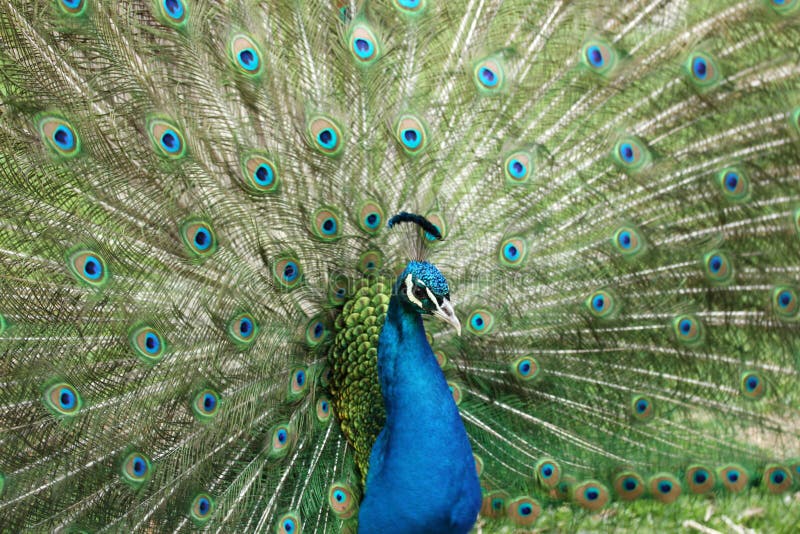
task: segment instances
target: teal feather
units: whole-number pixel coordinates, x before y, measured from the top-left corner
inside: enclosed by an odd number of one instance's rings
[[[573,527],[588,515],[597,530],[641,528],[627,510],[666,510],[671,530],[693,504],[769,502],[771,519],[792,526],[800,517],[785,494],[800,488],[800,301],[800,68],[800,4],[797,0],[588,2],[386,0],[260,2],[193,0],[3,0],[0,11],[0,531],[173,531],[368,532],[383,523],[401,531],[501,531],[551,527],[566,512]],[[412,390],[389,391],[387,368],[405,356],[414,361]],[[426,281],[418,265],[430,265],[447,278]],[[394,412],[393,401],[427,416]]]

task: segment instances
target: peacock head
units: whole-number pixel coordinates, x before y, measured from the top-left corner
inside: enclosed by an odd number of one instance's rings
[[[400,301],[404,307],[422,315],[432,315],[452,326],[461,335],[461,326],[450,301],[450,293],[447,281],[440,271],[431,263],[418,259],[409,263],[396,281],[394,288],[394,293]],[[400,212],[388,221],[389,228],[402,223],[410,223],[417,226],[437,239],[442,241],[442,236],[438,228],[423,216],[414,213]]]
[[[397,295],[403,305],[419,314],[426,315],[432,315],[450,325],[461,335],[461,324],[456,316],[450,300],[449,286],[445,278],[439,270],[431,263],[418,261],[411,261],[398,279],[395,287]]]
[[[397,280],[397,296],[404,305],[422,315],[432,315],[453,327],[461,336],[461,325],[450,301],[450,289],[444,276],[434,265],[425,261],[413,261],[408,264],[403,272]]]

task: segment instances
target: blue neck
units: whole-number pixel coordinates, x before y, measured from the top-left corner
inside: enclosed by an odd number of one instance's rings
[[[464,426],[444,376],[426,339],[421,315],[393,295],[378,343],[378,371],[386,412],[386,423],[371,452],[365,495],[359,514],[359,533],[383,532],[469,532],[476,518],[481,504],[481,493],[472,453]]]

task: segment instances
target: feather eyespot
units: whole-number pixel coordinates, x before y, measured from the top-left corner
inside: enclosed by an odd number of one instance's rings
[[[701,342],[703,337],[703,325],[696,317],[689,315],[679,315],[673,319],[672,324],[673,331],[676,338],[679,342],[688,345],[695,345]]]
[[[358,63],[364,66],[368,66],[374,63],[380,56],[381,51],[379,43],[373,31],[365,23],[355,23],[349,34],[350,51]]]
[[[747,200],[750,195],[750,181],[747,175],[742,169],[731,167],[723,170],[717,175],[717,179],[724,197],[731,202],[741,202]]]
[[[230,41],[229,50],[233,64],[236,68],[238,72],[248,77],[254,78],[260,76],[263,71],[263,55],[260,48],[251,37],[243,34],[236,34]]]
[[[376,234],[380,229],[384,220],[384,212],[380,205],[374,201],[367,201],[362,204],[359,209],[359,218],[358,223],[362,230],[370,234]]]
[[[330,420],[332,413],[331,401],[327,396],[323,395],[316,400],[315,406],[315,413],[318,421],[322,423],[326,423]]]
[[[546,458],[538,461],[535,468],[535,475],[538,483],[547,488],[554,488],[561,482],[561,470],[559,464],[552,459]]]
[[[585,304],[591,315],[599,319],[609,319],[615,316],[618,312],[619,304],[615,296],[609,290],[601,289],[591,294],[585,302]]]
[[[369,234],[375,234],[379,232],[385,217],[382,207],[375,201],[370,201],[363,202],[358,211],[359,215],[358,224],[361,229]]]
[[[147,119],[146,127],[148,135],[157,153],[169,159],[174,160],[182,158],[186,154],[187,150],[183,134],[176,124],[170,120],[161,118],[151,117]]]
[[[645,491],[644,481],[640,475],[631,471],[627,471],[618,474],[613,481],[614,490],[622,501],[632,501],[637,499],[643,495]]]
[[[77,16],[81,15],[85,12],[87,5],[87,0],[59,0],[58,3],[59,7],[67,14],[73,16]]]
[[[617,164],[621,167],[632,172],[637,172],[649,164],[651,159],[650,153],[647,147],[639,139],[629,136],[620,139],[616,144],[613,151],[614,158]]]
[[[511,369],[513,374],[520,380],[527,382],[532,381],[538,377],[540,372],[540,368],[537,361],[534,357],[529,355],[517,359],[512,362]]]
[[[296,369],[291,373],[289,383],[289,398],[294,399],[298,398],[304,394],[308,389],[309,382],[308,379],[308,373],[306,369],[300,368],[301,369]]]
[[[721,77],[721,72],[715,60],[708,54],[701,52],[694,52],[688,57],[685,66],[687,72],[692,83],[699,88],[704,89],[711,88],[719,82]]]
[[[217,242],[216,235],[210,223],[199,218],[189,218],[181,224],[180,231],[181,238],[186,248],[191,255],[198,259],[207,258],[216,252],[217,248]]]
[[[317,210],[312,217],[312,230],[315,236],[326,241],[334,241],[340,238],[342,234],[340,219],[339,215],[332,208],[324,207]]]
[[[184,26],[188,19],[188,5],[182,0],[157,0],[158,14],[164,23],[176,28],[180,28]]]
[[[166,349],[166,345],[162,336],[153,328],[149,326],[139,326],[132,329],[128,337],[130,345],[138,357],[146,363],[151,364],[156,363],[162,359]]]
[[[499,490],[486,492],[483,497],[482,506],[480,514],[486,517],[498,518],[504,515],[506,511],[506,506],[510,499],[509,495],[505,491]]]
[[[650,493],[654,499],[665,504],[673,503],[681,495],[681,487],[679,482],[676,478],[669,474],[661,474],[653,476],[648,482]]]
[[[573,488],[573,498],[576,503],[585,509],[591,511],[596,511],[602,509],[609,502],[609,493],[606,487],[597,481],[590,480],[579,484]]]
[[[286,289],[292,289],[298,286],[302,280],[302,270],[298,259],[295,256],[289,255],[280,258],[273,264],[273,274],[278,285]]]
[[[589,40],[583,45],[581,53],[581,61],[588,69],[598,74],[605,75],[611,72],[617,64],[617,54],[610,44],[602,40]]]
[[[639,421],[648,421],[654,418],[655,412],[654,405],[648,396],[641,395],[636,395],[631,399],[630,411],[633,418]]]
[[[248,313],[239,313],[228,322],[227,333],[230,339],[242,349],[252,345],[256,338],[258,333],[258,325],[252,315]]]
[[[502,64],[499,59],[491,57],[480,61],[475,66],[473,72],[474,81],[479,91],[483,94],[488,95],[495,94],[503,88],[505,81],[505,76]]]
[[[358,266],[359,273],[368,274],[376,272],[383,267],[383,258],[381,253],[376,250],[371,250],[365,252],[360,255]]]
[[[749,474],[741,466],[734,464],[729,464],[719,469],[719,479],[725,489],[733,493],[739,492],[746,488],[749,483]]]
[[[106,268],[105,262],[99,254],[85,249],[77,248],[68,253],[67,260],[70,271],[77,280],[87,286],[98,289],[106,285],[109,279],[109,274]]]
[[[271,442],[271,456],[281,457],[287,454],[294,442],[296,435],[293,427],[287,424],[281,424],[273,428]]]
[[[786,286],[779,286],[773,289],[772,296],[772,307],[774,312],[780,319],[788,321],[796,320],[800,314],[800,306],[798,306],[798,296],[795,288]]]
[[[214,508],[214,501],[210,495],[206,493],[200,493],[193,498],[190,507],[190,516],[197,526],[204,525],[212,515]]]
[[[196,418],[202,422],[208,422],[217,416],[220,408],[221,401],[218,393],[211,389],[204,389],[195,395],[191,407]]]
[[[311,118],[308,124],[308,131],[313,147],[323,154],[332,157],[340,155],[344,147],[341,129],[333,120],[322,116],[316,116]]]
[[[424,152],[427,146],[428,138],[427,129],[420,119],[411,115],[403,115],[398,120],[395,129],[395,136],[401,147],[406,154],[410,156],[414,156]]]
[[[789,470],[780,465],[772,464],[768,464],[765,469],[762,478],[762,483],[769,493],[774,494],[778,494],[786,492],[791,488],[793,480],[792,476]]]
[[[66,120],[60,117],[51,115],[46,115],[41,117],[37,120],[38,130],[40,135],[50,149],[63,158],[71,158],[77,156],[80,152],[81,146],[80,139],[75,130]]]
[[[357,504],[350,486],[344,483],[335,483],[329,488],[328,495],[328,502],[334,514],[341,519],[347,519],[353,516],[357,509]]]
[[[253,193],[259,194],[272,193],[277,191],[280,181],[277,167],[273,161],[264,155],[258,154],[250,154],[242,160],[242,175],[244,179],[244,186]]]
[[[689,467],[686,472],[686,482],[691,492],[695,494],[705,494],[710,492],[714,487],[716,482],[712,471],[704,466],[695,465]]]
[[[541,513],[541,506],[534,498],[523,496],[515,499],[509,502],[507,508],[507,516],[515,525],[523,527],[533,525]]]
[[[644,240],[637,229],[633,226],[629,225],[623,225],[615,232],[612,238],[612,244],[619,253],[626,257],[634,257],[642,253],[645,248],[645,244]]]
[[[503,241],[500,245],[498,257],[501,265],[511,268],[518,268],[523,265],[527,255],[527,243],[525,239],[521,237],[512,237]]]
[[[703,265],[706,277],[713,285],[723,285],[729,283],[733,277],[733,266],[725,253],[720,251],[713,251],[705,254]]]
[[[289,512],[279,518],[275,530],[276,534],[302,534],[302,523],[298,514],[294,512]]]
[[[487,310],[483,309],[479,309],[472,312],[469,317],[467,323],[467,329],[472,333],[479,336],[487,334],[491,331],[494,324],[494,316]]]
[[[309,346],[315,346],[322,342],[328,334],[328,330],[320,317],[315,317],[310,320],[306,328],[306,340]]]
[[[149,478],[151,474],[151,463],[149,458],[145,455],[137,452],[133,452],[126,457],[123,461],[121,471],[121,476],[125,482],[134,487],[138,487],[145,483]]]
[[[349,279],[343,275],[337,275],[331,280],[329,284],[328,297],[329,303],[338,306],[342,305],[346,302],[350,285]]]
[[[83,406],[83,401],[75,388],[68,383],[62,382],[49,386],[45,392],[43,398],[45,404],[56,416],[71,417],[76,416]]]
[[[523,151],[520,151],[509,154],[506,158],[503,165],[506,182],[511,185],[523,185],[527,183],[533,175],[534,167],[534,159],[531,153]]]
[[[740,391],[744,397],[753,400],[761,399],[767,393],[767,385],[765,380],[758,372],[752,371],[748,371],[743,373],[740,379]]]

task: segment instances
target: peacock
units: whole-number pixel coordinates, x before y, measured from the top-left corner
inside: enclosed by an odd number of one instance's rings
[[[551,511],[613,522],[611,511],[763,497],[777,507],[773,529],[796,529],[800,515],[792,495],[800,481],[800,0],[446,0],[115,0],[0,0],[0,532],[272,532],[423,533],[512,532],[547,527]]]

